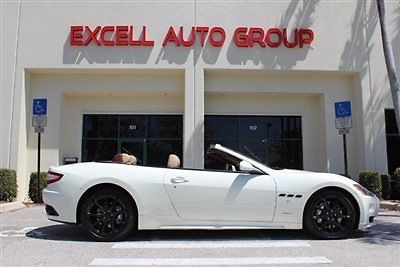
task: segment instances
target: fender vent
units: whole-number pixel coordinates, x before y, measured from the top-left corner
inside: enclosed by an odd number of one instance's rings
[[[279,197],[284,197],[293,198],[293,197],[297,198],[301,198],[304,196],[302,195],[288,194],[287,195],[283,193],[282,193],[277,196]]]

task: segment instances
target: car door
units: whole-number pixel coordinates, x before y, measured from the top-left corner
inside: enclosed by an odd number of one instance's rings
[[[178,169],[169,169],[165,174],[164,179],[164,183],[170,199],[178,214],[182,219],[191,220],[202,220],[213,221],[217,220],[228,221],[272,221],[275,209],[276,193],[276,187],[275,182],[271,176],[260,174],[251,174],[239,172]]]

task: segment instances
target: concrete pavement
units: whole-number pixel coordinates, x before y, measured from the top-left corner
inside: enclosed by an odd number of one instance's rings
[[[87,265],[102,266],[121,265],[125,266],[168,265],[190,265],[197,266],[202,265],[225,266],[296,265],[371,266],[397,266],[400,249],[400,213],[392,211],[382,211],[377,219],[378,225],[366,232],[356,231],[349,239],[328,241],[315,239],[303,231],[261,230],[229,231],[141,231],[132,235],[125,242],[114,242],[106,243],[94,242],[88,239],[79,226],[67,225],[47,221],[43,207],[30,207],[20,210],[1,214],[1,266],[83,266]]]

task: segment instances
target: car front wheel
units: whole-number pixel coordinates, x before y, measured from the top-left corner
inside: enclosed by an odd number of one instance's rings
[[[336,239],[347,238],[353,230],[356,218],[356,210],[353,203],[345,193],[337,190],[326,190],[316,193],[307,203],[304,215],[304,226],[307,231],[318,238],[327,239]]]
[[[112,188],[105,188],[94,192],[86,198],[82,206],[80,216],[82,225],[85,232],[92,238],[98,241],[116,241],[125,238],[133,229],[136,216],[134,213],[134,206],[129,196],[125,193],[119,190]]]

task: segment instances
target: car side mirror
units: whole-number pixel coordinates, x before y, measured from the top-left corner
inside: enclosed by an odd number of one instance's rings
[[[239,167],[240,171],[242,171],[253,174],[262,174],[262,173],[259,169],[255,168],[252,164],[244,160],[240,162]]]

